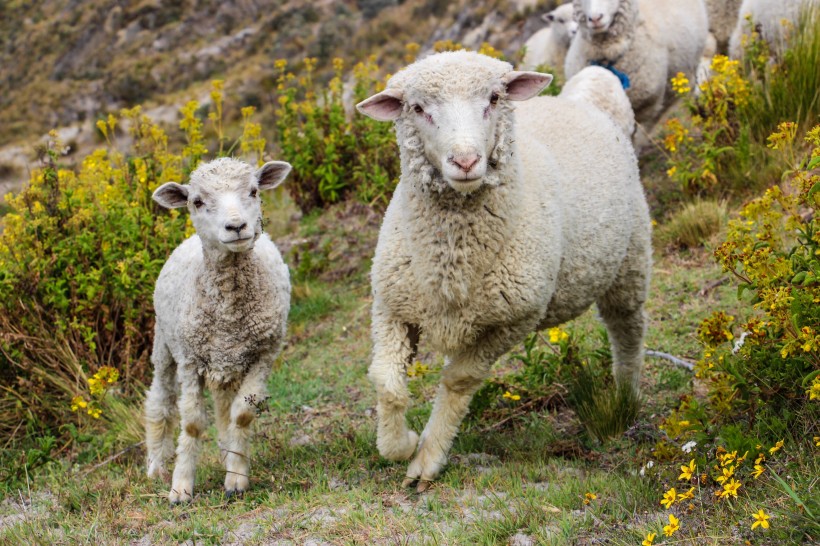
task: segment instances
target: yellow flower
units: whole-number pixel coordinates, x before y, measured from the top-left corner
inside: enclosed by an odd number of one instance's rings
[[[783,447],[784,443],[784,440],[779,440],[781,441],[776,442],[775,446],[769,449],[770,456],[771,455],[772,455]]]
[[[670,537],[680,528],[679,524],[680,520],[673,515],[674,514],[669,514],[669,525],[664,526],[663,529],[665,536]]]
[[[815,446],[818,447],[820,447],[820,437],[816,436],[812,438],[815,443]]]
[[[86,408],[88,403],[83,396],[79,395],[73,398],[71,404],[71,411],[77,411],[81,408]]]
[[[517,401],[521,399],[520,395],[510,393],[510,391],[505,391],[504,395],[503,393],[503,398],[509,399],[513,401]]]
[[[755,470],[751,473],[754,478],[754,479],[758,479],[761,474],[765,471],[764,467],[758,464],[755,464],[754,469]]]
[[[691,487],[688,491],[679,495],[678,496],[678,502],[682,502],[685,500],[694,498],[694,492],[695,488]]]
[[[755,465],[758,465],[765,461],[765,457],[763,453],[759,453],[756,459],[755,460]]]
[[[755,514],[752,515],[755,520],[751,527],[753,531],[758,525],[765,529],[768,529],[770,525],[768,521],[771,517],[765,513],[763,509],[761,509]]]
[[[588,505],[592,501],[598,498],[596,494],[591,492],[587,492],[584,496],[585,497],[583,503],[583,504]]]
[[[820,399],[820,374],[814,378],[809,390],[806,391],[809,396],[809,399],[812,400]]]
[[[677,94],[682,95],[687,94],[691,89],[689,85],[690,82],[682,72],[678,72],[675,77],[672,78],[671,81],[673,89]]]
[[[723,486],[724,490],[720,496],[724,498],[731,496],[737,497],[737,493],[742,484],[733,478]]]
[[[680,467],[682,471],[678,478],[680,480],[691,480],[692,477],[696,470],[695,460],[693,458],[688,465],[684,465]]]
[[[567,340],[569,337],[568,333],[564,331],[558,327],[554,327],[556,328],[552,328],[548,331],[549,337],[549,342],[555,344]]]
[[[645,538],[641,544],[641,546],[653,546],[653,543],[656,536],[656,533],[648,533]]]
[[[660,502],[660,504],[664,505],[668,510],[671,506],[675,501],[677,497],[677,493],[675,488],[672,488],[664,494],[663,498]]]
[[[99,418],[102,412],[101,408],[95,407],[89,407],[87,411],[88,415],[95,419]]]
[[[722,475],[714,479],[718,483],[723,484],[730,478],[734,475],[734,471],[735,467],[730,465],[730,467],[722,469]]]
[[[420,362],[415,362],[412,366],[408,368],[406,373],[408,377],[422,377],[430,372],[428,366]]]

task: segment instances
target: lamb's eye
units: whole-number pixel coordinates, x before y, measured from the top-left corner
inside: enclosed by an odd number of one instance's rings
[[[496,105],[499,99],[499,97],[497,93],[492,93],[491,97],[490,98],[490,104],[492,105]]]
[[[416,113],[419,114],[420,114],[424,113],[424,110],[420,105],[416,104],[413,108]]]
[[[256,198],[257,196],[258,190],[255,188],[251,190],[250,195],[251,198]]]
[[[195,198],[193,201],[194,206],[198,209],[204,206],[204,201],[200,198]]]

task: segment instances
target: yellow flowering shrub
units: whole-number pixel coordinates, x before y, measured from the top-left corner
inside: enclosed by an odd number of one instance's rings
[[[276,60],[278,104],[276,112],[278,143],[283,159],[291,162],[293,169],[286,187],[295,202],[304,213],[354,196],[369,204],[386,205],[397,183],[400,172],[399,153],[392,125],[376,121],[356,113],[346,113],[343,83],[346,79],[344,61],[338,58],[333,60],[334,76],[325,87],[314,81],[316,59],[306,58],[300,76],[288,70],[287,61]],[[354,83],[350,106],[385,88],[384,82],[378,77],[380,70],[373,56],[353,67],[352,74]],[[407,47],[408,57],[415,55],[416,47]]]
[[[17,194],[4,197],[8,208],[0,238],[0,368],[4,376],[3,405],[14,410],[1,413],[0,430],[12,435],[22,420],[41,430],[69,421],[72,410],[98,419],[103,413],[102,398],[115,382],[122,397],[131,395],[146,378],[153,326],[152,297],[154,282],[169,253],[194,230],[186,214],[158,209],[151,199],[153,191],[165,181],[185,182],[188,174],[209,150],[204,139],[203,121],[197,117],[198,103],[191,101],[182,108],[180,126],[184,143],[181,153],[171,148],[168,135],[141,113],[139,106],[99,121],[96,127],[109,145],[92,153],[70,168],[63,165],[62,145],[53,139],[42,152],[42,167],[33,171],[26,186]],[[251,154],[265,146],[250,120],[251,112],[246,112],[244,132],[238,143]],[[133,142],[128,153],[117,152],[116,134],[125,129]],[[221,104],[221,81],[214,86],[216,104]],[[218,153],[222,136],[213,148]],[[210,122],[222,126],[214,116]]]

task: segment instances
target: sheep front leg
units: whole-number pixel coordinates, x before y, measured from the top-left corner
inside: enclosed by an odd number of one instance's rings
[[[225,435],[225,441],[221,448],[224,458],[226,473],[224,485],[226,493],[229,496],[246,491],[249,486],[250,464],[250,445],[251,426],[256,416],[259,405],[267,399],[267,380],[273,365],[272,358],[263,358],[249,370],[232,400]]]
[[[167,463],[174,454],[174,435],[178,421],[178,416],[176,404],[176,366],[170,353],[158,332],[155,337],[151,360],[154,368],[154,372],[151,386],[146,396],[145,407],[145,418],[147,465],[147,475],[151,478],[160,478],[167,481],[170,477],[167,468]]]
[[[181,373],[184,367],[180,364],[180,383],[179,411],[182,426],[176,452],[176,460],[169,497],[171,503],[191,501],[193,496],[196,468],[201,442],[200,438],[207,428],[207,422],[203,392],[205,382],[194,372]]]
[[[418,327],[395,321],[385,319],[378,311],[373,313],[373,332],[374,346],[373,359],[367,375],[377,390],[377,446],[380,454],[387,459],[396,461],[409,459],[414,453],[418,440],[418,435],[407,427],[405,413],[410,401],[407,385],[407,366],[415,356],[419,337]]]

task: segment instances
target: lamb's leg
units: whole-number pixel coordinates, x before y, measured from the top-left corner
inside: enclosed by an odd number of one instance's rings
[[[613,354],[613,375],[618,385],[629,385],[638,393],[643,362],[644,350],[643,346],[646,323],[644,307],[648,292],[651,267],[651,249],[648,242],[649,234],[638,233],[633,238],[632,245],[615,281],[605,295],[597,301],[599,312],[608,330]]]
[[[152,478],[158,477],[167,480],[171,477],[167,470],[167,463],[174,454],[174,435],[178,422],[178,415],[176,403],[176,366],[170,353],[158,332],[155,337],[151,359],[154,370],[151,386],[146,396],[145,407],[146,448],[147,452],[147,475]]]
[[[413,455],[418,441],[418,435],[407,427],[405,413],[410,401],[407,385],[407,366],[415,356],[417,348],[419,332],[417,327],[395,321],[385,319],[379,312],[373,312],[373,334],[374,344],[373,359],[367,375],[377,390],[377,446],[380,454],[387,459],[396,461],[409,459]]]
[[[227,469],[226,460],[230,443],[228,429],[230,422],[230,409],[237,392],[235,388],[220,387],[214,386],[211,391],[214,401],[214,408],[215,420],[218,438],[218,444],[220,452],[220,459]]]
[[[417,453],[409,467],[404,485],[408,486],[419,480],[418,491],[424,491],[428,486],[429,482],[435,479],[447,462],[448,453],[462,421],[467,413],[471,399],[489,373],[492,364],[501,355],[517,340],[522,338],[528,329],[522,326],[514,328],[508,327],[500,327],[483,335],[480,341],[468,351],[455,355],[447,361],[442,372],[442,381],[438,391],[430,418],[422,434]]]
[[[185,366],[180,364],[180,387],[179,409],[182,427],[176,452],[176,459],[169,499],[173,503],[193,500],[193,496],[196,468],[201,442],[200,438],[207,428],[207,420],[203,393],[204,381],[193,372],[187,371],[183,373]]]
[[[265,356],[251,368],[243,380],[230,405],[230,412],[226,430],[226,443],[220,448],[223,450],[226,473],[224,485],[227,496],[246,491],[249,485],[250,465],[250,455],[249,442],[252,430],[251,425],[255,418],[258,408],[267,398],[267,380],[273,365],[273,356]]]

